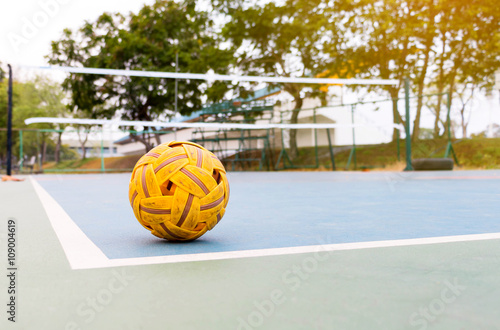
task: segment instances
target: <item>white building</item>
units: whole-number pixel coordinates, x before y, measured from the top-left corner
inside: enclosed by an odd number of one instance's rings
[[[330,105],[323,108],[319,99],[306,98],[299,114],[298,123],[339,123],[339,127],[330,130],[332,146],[349,146],[353,144],[353,137],[357,145],[377,144],[390,142],[392,138],[392,114],[389,103],[373,105],[369,104],[358,105],[353,109],[351,105],[332,105],[336,99],[330,99]],[[287,93],[278,89],[271,90],[263,89],[256,92],[254,97],[241,103],[238,99],[234,101],[206,108],[187,117],[175,118],[175,121],[219,121],[213,109],[220,110],[220,114],[231,113],[230,118],[232,122],[245,122],[245,111],[251,112],[258,107],[259,103],[274,104],[271,110],[267,111],[263,118],[256,117],[251,121],[256,124],[290,122],[291,111],[294,107],[293,98]],[[170,133],[160,135],[161,143],[177,140],[188,140],[198,142],[222,157],[229,156],[240,151],[243,138],[240,131],[228,131],[224,133],[219,130],[204,130],[189,128],[175,130],[166,128]],[[263,130],[246,131],[245,149],[262,149],[266,143],[280,150],[282,146],[289,147],[289,131],[275,129],[271,131]],[[297,135],[297,143],[299,147],[324,146],[328,145],[327,129],[299,129]],[[129,136],[113,142],[117,145],[117,153],[122,155],[141,154],[145,152],[144,144],[134,141]],[[353,121],[357,125],[361,125],[353,130],[352,126],[341,125],[351,125]],[[239,111],[234,110],[240,105]]]

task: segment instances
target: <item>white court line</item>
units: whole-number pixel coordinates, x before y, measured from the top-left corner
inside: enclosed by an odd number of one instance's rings
[[[30,180],[44,208],[52,226],[61,244],[72,269],[99,268],[103,265],[110,261],[101,250],[89,239],[64,210],[46,190],[42,188],[40,184],[30,175]]]
[[[193,254],[161,256],[134,258],[110,259],[96,246],[74,222],[64,210],[40,185],[34,178],[29,177],[49,218],[50,222],[60,241],[72,269],[88,269],[127,266],[186,262],[231,259],[311,253],[327,251],[337,251],[376,248],[436,244],[445,243],[500,239],[500,233],[494,233],[437,237],[379,241],[319,245],[292,247],[264,249],[218,252]]]

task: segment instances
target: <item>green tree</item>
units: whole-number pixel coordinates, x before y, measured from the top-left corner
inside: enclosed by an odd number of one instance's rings
[[[59,117],[64,116],[67,112],[67,108],[63,102],[65,94],[60,85],[45,78],[41,77],[36,77],[33,81],[17,84],[18,92],[17,90],[18,99],[15,101],[13,111],[13,125],[18,128],[23,128],[54,129],[59,127],[54,124],[45,123],[33,124],[28,126],[24,124],[24,120],[31,117]],[[47,132],[40,132],[38,137],[34,134],[25,134],[23,140],[25,148],[26,154],[35,155],[39,149],[42,164],[46,161],[47,147],[52,141],[54,134]],[[55,139],[60,142],[60,137]],[[60,150],[60,144],[58,149]]]
[[[457,94],[457,89],[461,90],[468,85],[474,85],[476,89],[489,89],[493,83],[494,72],[500,68],[500,14],[497,9],[499,3],[489,0],[480,1],[450,0],[438,0],[439,18],[436,24],[437,38],[435,44],[436,60],[432,74],[432,86],[439,93],[448,92],[452,97],[452,102]],[[439,136],[440,113],[442,98],[440,96],[436,108],[436,116],[434,128],[434,136]]]
[[[152,5],[146,5],[137,14],[131,13],[127,15],[103,13],[95,22],[86,22],[76,33],[66,29],[62,38],[52,43],[52,53],[48,56],[51,64],[118,69],[176,72],[176,56],[178,56],[179,72],[205,73],[210,71],[222,74],[227,73],[233,60],[232,51],[223,47],[208,13],[196,9],[196,1],[188,0],[182,3],[172,1],[158,0]],[[135,77],[71,74],[64,82],[64,88],[72,92],[71,106],[93,118],[110,118],[118,113],[122,119],[133,120],[161,120],[173,115],[175,99],[174,79],[164,79]],[[199,80],[178,80],[178,113],[187,114],[199,109],[204,101],[218,101],[222,99],[231,86],[226,82],[218,81],[210,84]],[[153,146],[144,135],[132,135],[134,139],[143,143],[147,151]]]
[[[374,88],[385,91],[394,99],[399,97],[404,78],[410,77],[415,95],[424,95],[429,91],[438,92],[437,101],[433,106],[436,116],[434,132],[436,137],[439,133],[440,114],[444,99],[442,93],[449,92],[453,97],[457,84],[483,82],[484,87],[489,84],[494,71],[498,68],[500,39],[500,18],[496,2],[491,0],[385,0],[377,1],[369,0],[361,1],[339,0],[329,6],[328,0],[322,4],[328,8],[327,14],[330,20],[337,22],[335,29],[345,32],[343,37],[326,41],[325,50],[331,60],[328,64],[330,72],[343,72],[348,75],[364,78],[374,77],[400,80],[400,85]],[[419,137],[421,112],[424,104],[424,98],[417,98],[416,118],[413,123],[413,140]],[[394,123],[403,122],[397,107],[397,101],[393,100],[393,113]]]
[[[29,108],[33,109],[39,105],[39,103],[37,99],[33,97],[33,84],[31,83],[24,84],[14,80],[13,83],[13,94],[12,92],[13,110],[12,127],[15,129],[25,126],[23,120],[29,116],[26,113],[26,105],[29,104]],[[0,158],[2,161],[6,161],[7,153],[7,123],[8,101],[8,79],[4,79],[0,84],[0,121],[1,127],[5,129],[0,135],[0,143],[2,147],[0,149]],[[18,151],[17,146],[19,142],[17,132],[14,131],[12,135],[13,156],[18,157]]]
[[[77,134],[80,145],[81,151],[82,149],[81,159],[85,161],[87,154],[87,150],[86,145],[88,141],[90,134],[94,131],[96,127],[92,125],[74,125],[73,129],[74,128]],[[79,118],[83,119],[88,117],[88,113],[85,112],[76,108],[72,110],[73,118]]]
[[[13,85],[13,113],[12,126],[16,129],[31,129],[35,128],[44,129],[52,129],[56,127],[52,124],[42,123],[28,126],[24,123],[25,119],[32,117],[58,117],[63,115],[68,111],[63,102],[65,95],[60,85],[45,78],[37,77],[32,80],[24,82],[14,80]],[[40,132],[38,137],[34,134],[24,134],[23,145],[25,153],[32,156],[41,153],[42,161],[45,161],[47,147],[53,135],[47,132]],[[2,127],[6,127],[7,109],[7,82],[4,78],[4,82],[0,82],[0,87],[3,92],[0,95],[0,120],[2,123]],[[19,158],[19,140],[17,132],[13,133],[13,154]],[[4,159],[6,155],[6,149],[0,147],[0,158]],[[1,141],[2,145],[6,145],[6,134],[1,134]]]
[[[428,77],[433,58],[434,52],[432,48],[435,44],[437,33],[436,24],[439,19],[439,10],[436,4],[436,0],[416,1],[418,8],[413,14],[418,17],[414,25],[414,34],[417,44],[417,56],[413,72],[414,77],[413,82],[416,88],[414,89],[417,96],[421,96],[425,94],[426,80]],[[420,131],[420,123],[422,110],[424,103],[424,97],[418,97],[417,102],[416,115],[413,124],[412,141],[417,139],[421,136]]]
[[[5,77],[5,72],[2,67],[2,63],[0,60],[0,83],[2,82]]]
[[[211,2],[219,12],[227,17],[227,22],[223,28],[222,33],[226,40],[230,41],[237,55],[237,68],[243,73],[252,75],[289,77],[296,76],[313,76],[320,73],[321,51],[320,38],[327,23],[324,14],[324,8],[319,6],[320,0],[288,0],[277,3],[268,3],[260,4],[253,1],[231,1],[223,0]],[[300,84],[285,83],[281,85],[283,90],[289,93],[294,98],[294,108],[291,116],[290,123],[297,123],[299,113],[302,107],[304,99],[312,91],[311,86]],[[290,130],[290,154],[292,158],[296,157],[297,151],[296,130]]]
[[[339,0],[332,6],[327,6],[327,1],[323,2],[328,9],[327,13],[330,21],[336,22],[335,30],[343,31],[341,37],[332,41],[326,39],[324,47],[325,51],[329,56],[328,67],[331,72],[343,72],[344,76],[363,78],[395,79],[400,83],[394,86],[370,86],[368,90],[382,91],[388,94],[392,100],[393,119],[394,123],[405,123],[398,110],[398,99],[406,77],[410,77],[420,82],[424,80],[429,62],[430,42],[425,32],[431,29],[433,16],[427,13],[429,1],[406,0],[359,1]],[[392,135],[394,140],[399,133],[395,128]],[[422,84],[418,84],[420,94],[422,89]]]
[[[45,78],[37,77],[34,82],[36,87],[37,93],[40,99],[40,105],[37,112],[40,115],[52,117],[68,117],[70,114],[68,109],[64,102],[66,95],[60,85]],[[59,163],[61,159],[62,139],[63,131],[69,125],[65,124],[52,124],[51,127],[60,131],[56,133],[55,150],[54,154],[56,163]],[[43,156],[43,160],[45,160],[45,156]]]

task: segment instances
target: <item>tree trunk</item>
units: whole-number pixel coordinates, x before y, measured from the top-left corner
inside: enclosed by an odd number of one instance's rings
[[[86,148],[85,146],[88,139],[89,132],[87,132],[85,131],[86,127],[84,127],[83,134],[85,134],[85,138],[83,140],[80,134],[80,129],[77,130],[77,132],[79,140],[82,150],[82,160],[85,160],[86,158]]]
[[[399,93],[398,88],[390,88],[389,91],[390,96],[392,100],[393,121],[394,124],[402,124],[404,125],[405,123],[400,114],[398,110],[398,95]],[[400,133],[398,129],[394,127],[393,132],[392,140],[397,142],[397,139]]]
[[[467,123],[465,121],[465,105],[464,105],[461,110],[461,116],[462,132],[463,138],[466,138],[467,134]]]
[[[295,129],[291,129],[290,132],[290,157],[293,161],[298,155],[297,136],[297,130]],[[299,95],[295,98],[295,105],[291,118],[291,124],[296,124],[298,121],[298,116],[300,111],[302,107],[303,102],[302,97],[301,99]]]
[[[41,151],[42,149],[41,162],[42,164],[45,163],[46,158],[46,154],[47,146],[46,139],[44,138],[42,138],[42,142]]]
[[[447,102],[447,113],[451,108],[453,97],[455,85],[456,73],[456,68],[451,74],[450,80],[449,91],[449,102]],[[448,130],[451,129],[451,121],[450,123],[451,118],[447,116],[444,136],[447,137],[448,133]]]
[[[393,99],[392,101],[393,105],[392,107],[393,111],[393,121],[395,124],[398,123],[398,113],[399,115],[398,108],[398,101],[397,99]],[[393,134],[392,139],[393,141],[397,141],[398,137],[400,134],[399,130],[396,128],[393,129]]]
[[[160,134],[158,133],[153,133],[155,138],[156,143],[156,147],[157,146],[161,144]],[[152,129],[153,131],[157,131],[157,129],[153,127]]]
[[[82,154],[82,160],[85,160],[86,158],[86,148],[85,146],[86,142],[81,142]]]
[[[434,38],[436,33],[435,20],[436,12],[432,0],[429,3],[428,15],[427,20],[428,26],[425,32],[425,39],[424,62],[420,72],[420,76],[418,77],[417,88],[417,109],[416,116],[414,121],[412,137],[412,141],[419,138],[420,131],[420,127],[421,113],[423,105],[423,100],[422,95],[424,94],[425,80],[429,64],[430,56],[434,42]]]
[[[443,87],[439,85],[438,90],[438,99],[436,107],[436,114],[435,112],[436,117],[434,123],[434,130],[433,134],[434,138],[438,138],[440,129],[439,130],[440,114],[441,109],[443,94],[442,96],[443,91]]]
[[[135,141],[143,144],[145,148],[145,153],[149,152],[153,147],[153,146],[149,141],[150,139],[145,137],[143,134],[143,137],[139,137],[139,136],[134,134],[130,134],[130,138]]]
[[[55,162],[58,164],[60,161],[60,156],[62,140],[62,132],[59,132],[55,151]]]
[[[433,131],[434,138],[439,138],[439,130],[440,114],[441,110],[444,87],[445,83],[444,78],[444,59],[446,48],[446,42],[442,38],[442,46],[440,59],[439,70],[439,78],[437,79],[438,93],[438,102],[436,108],[436,114],[435,112],[436,117],[434,123],[434,133]]]
[[[418,81],[417,100],[417,109],[416,116],[414,122],[412,136],[412,141],[419,138],[420,125],[421,113],[423,105],[423,99],[422,97],[424,89],[424,83],[427,71],[432,43],[432,38],[426,45],[426,49],[424,62],[420,76]]]
[[[469,98],[466,97],[467,84],[466,84],[461,92],[460,97],[460,101],[461,99],[462,106],[460,110],[461,120],[462,133],[462,137],[465,138],[467,137],[467,130],[468,124],[470,120],[470,111],[468,120],[466,120],[466,112],[467,106],[471,101],[471,104],[474,97],[474,91],[475,89],[474,84],[471,89],[471,94]],[[472,108],[472,103],[471,106]]]
[[[416,140],[414,139],[418,139],[420,128],[420,124],[421,112],[423,105],[423,100],[421,96],[422,95],[419,91],[419,94],[417,102],[417,109],[416,116],[414,122],[412,136],[412,142]],[[420,87],[419,85],[419,89],[420,91]],[[422,88],[423,90],[423,85]]]

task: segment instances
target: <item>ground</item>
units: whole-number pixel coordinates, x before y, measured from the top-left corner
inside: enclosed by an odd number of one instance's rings
[[[8,322],[6,312],[0,321],[3,329],[348,329],[494,329],[500,322],[499,309],[500,275],[499,170],[410,173],[295,172],[265,173],[230,173],[231,198],[226,215],[215,228],[193,244],[174,244],[155,238],[137,223],[128,204],[126,188],[130,174],[34,176],[23,182],[4,182],[0,184],[0,197],[3,202],[0,255],[8,275],[6,243],[9,218],[16,224],[16,323]],[[2,300],[9,301],[9,278],[3,275],[0,282]]]

